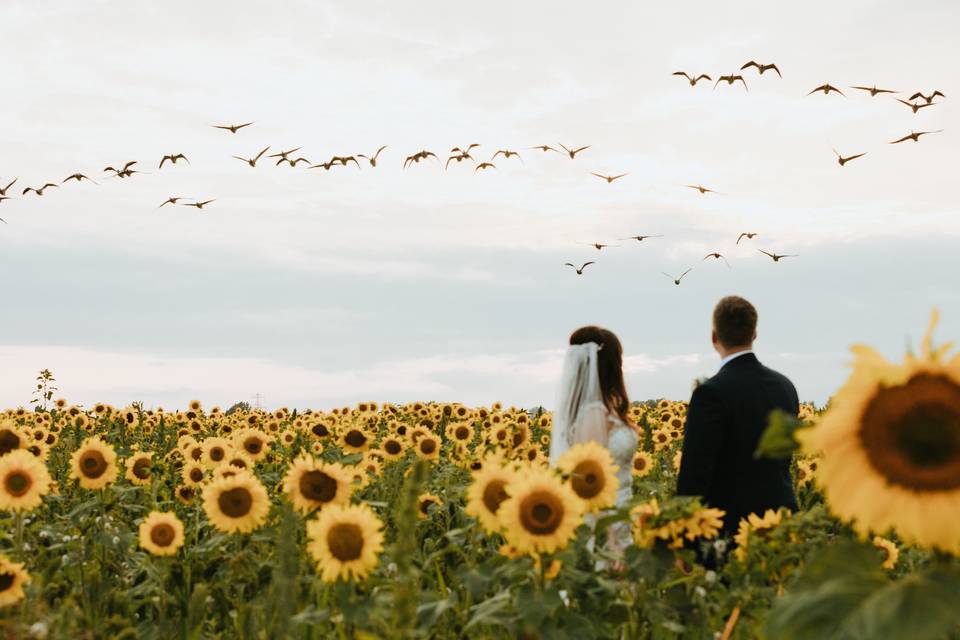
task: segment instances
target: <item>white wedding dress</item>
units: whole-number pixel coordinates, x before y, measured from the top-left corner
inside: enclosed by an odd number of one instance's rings
[[[637,433],[606,407],[602,399],[597,363],[600,346],[593,343],[570,346],[565,360],[551,434],[550,463],[554,467],[558,459],[573,445],[592,440],[606,447],[618,469],[616,474],[619,482],[615,506],[622,507],[632,499],[632,462],[638,443]],[[631,541],[631,532],[628,522],[618,522],[608,529],[607,548],[616,555],[621,555],[623,550]],[[589,516],[588,521],[592,525],[595,520]]]

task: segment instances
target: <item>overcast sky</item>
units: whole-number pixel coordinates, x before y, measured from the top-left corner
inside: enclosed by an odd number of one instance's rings
[[[768,3],[488,2],[64,2],[8,0],[0,11],[0,55],[4,75],[0,187],[20,178],[0,207],[0,404],[26,405],[37,369],[52,368],[63,395],[73,402],[183,406],[192,397],[225,405],[261,394],[265,404],[328,407],[365,399],[396,401],[426,399],[551,405],[566,338],[580,324],[599,323],[622,336],[630,391],[634,398],[687,398],[692,380],[718,368],[709,340],[711,306],[725,294],[744,294],[760,309],[758,355],[794,380],[802,398],[824,402],[845,378],[849,344],[866,341],[893,357],[920,338],[932,307],[942,309],[941,340],[960,339],[960,219],[955,85],[960,5],[952,1]],[[371,153],[387,143],[378,165],[321,170],[244,164],[230,156],[296,147],[315,163],[337,154]],[[502,147],[522,153],[485,172],[428,161],[404,170],[403,157],[421,149],[443,152],[475,141],[480,162]],[[732,73],[749,59],[776,63],[784,74],[743,72],[750,88],[689,84],[670,72]],[[912,92],[939,89],[948,97],[916,114],[891,98],[848,89],[859,84]],[[21,196],[22,188],[60,181],[77,170],[98,180]],[[132,160],[146,173],[124,180],[103,178],[102,167]],[[528,149],[535,144],[593,145],[575,158]],[[217,200],[203,210],[157,205],[173,195]],[[161,155],[183,152],[191,162],[157,169]],[[899,146],[887,144],[908,132],[945,129]],[[210,125],[256,121],[233,136]],[[829,81],[848,97],[806,93]],[[832,151],[868,154],[840,168]],[[581,278],[562,264],[596,259]],[[635,233],[664,235],[641,243],[615,240]],[[678,288],[660,272],[678,273],[694,268]],[[773,263],[757,249],[800,256]],[[630,174],[610,185],[589,174]],[[698,182],[719,192],[703,195],[682,186]],[[711,251],[723,252],[731,264],[701,258]],[[621,244],[598,253],[586,242]],[[735,245],[739,233],[760,234]]]

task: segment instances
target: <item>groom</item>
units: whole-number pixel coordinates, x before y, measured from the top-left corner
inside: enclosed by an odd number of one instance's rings
[[[719,372],[694,390],[688,409],[682,457],[677,486],[677,494],[702,496],[707,505],[726,511],[721,535],[729,536],[736,532],[740,519],[751,513],[763,514],[765,510],[783,507],[796,511],[797,505],[790,473],[790,459],[755,459],[754,454],[771,412],[778,409],[795,416],[799,410],[798,396],[794,386],[786,377],[762,365],[752,351],[756,336],[757,312],[751,303],[741,297],[732,296],[721,299],[714,310],[712,341],[722,360]]]

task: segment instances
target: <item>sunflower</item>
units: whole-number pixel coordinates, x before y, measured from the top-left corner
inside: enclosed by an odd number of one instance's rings
[[[254,530],[264,523],[269,512],[270,504],[266,490],[259,480],[250,472],[241,472],[231,477],[218,479],[206,485],[203,490],[203,508],[210,522],[219,530],[228,533],[239,532],[244,533]]]
[[[149,484],[151,480],[152,453],[146,452],[140,452],[132,455],[126,460],[125,465],[126,469],[125,474],[125,478],[135,485],[141,486]]]
[[[191,486],[182,486],[178,486],[175,493],[178,501],[184,504],[190,504],[196,496],[197,492],[195,488]]]
[[[378,565],[378,555],[383,549],[382,522],[367,504],[353,505],[333,505],[322,510],[317,519],[307,522],[308,550],[316,562],[323,582],[334,582],[340,579],[362,580]]]
[[[13,563],[4,555],[0,553],[0,608],[6,607],[17,603],[25,597],[23,589],[23,585],[31,580],[28,573],[24,569],[23,563]]]
[[[685,537],[689,540],[693,540],[699,538],[709,539],[717,537],[723,526],[723,519],[725,511],[714,508],[702,508],[693,513],[684,523],[686,532]]]
[[[509,497],[499,505],[497,512],[507,540],[521,552],[551,553],[566,546],[581,522],[584,505],[572,488],[548,469],[533,467],[518,472],[513,481],[505,487]]]
[[[515,480],[515,471],[503,465],[501,460],[495,456],[489,456],[481,462],[481,468],[473,471],[472,476],[472,482],[466,493],[466,513],[476,518],[482,527],[489,535],[500,531],[502,527],[498,514],[500,506],[509,496],[506,491],[506,487]]]
[[[22,448],[26,444],[26,439],[17,425],[11,420],[3,420],[0,424],[0,455],[4,455],[12,451]]]
[[[617,468],[608,449],[594,441],[587,441],[573,446],[557,460],[557,466],[568,478],[569,485],[577,496],[582,500],[586,511],[595,512],[611,506],[615,503],[619,482],[616,476]]]
[[[882,569],[890,570],[894,569],[897,563],[899,556],[899,550],[897,546],[893,541],[879,536],[875,536],[872,541],[874,547],[880,550],[884,553],[884,559],[881,565]]]
[[[175,555],[184,542],[184,531],[182,523],[173,512],[163,512],[151,511],[139,527],[139,540],[140,546],[151,554],[160,556],[169,555]]]
[[[189,462],[181,469],[181,476],[186,486],[198,486],[202,484],[206,476],[203,465],[195,462]]]
[[[521,458],[530,464],[545,464],[546,462],[543,452],[538,446],[530,446],[522,453]]]
[[[233,436],[234,443],[236,448],[244,453],[255,463],[265,457],[269,451],[271,438],[264,432],[256,428],[244,428],[234,433]]]
[[[111,445],[102,440],[100,436],[94,436],[84,441],[79,448],[71,455],[71,466],[70,477],[79,480],[80,486],[86,489],[100,489],[116,480],[118,473],[116,462],[116,453]]]
[[[372,438],[363,428],[356,426],[346,428],[341,434],[340,439],[341,446],[346,453],[362,453],[370,446]]]
[[[42,496],[49,492],[51,480],[47,467],[43,463],[27,450],[19,449],[0,457],[0,510],[29,511],[40,505],[42,500]]]
[[[201,444],[202,453],[201,458],[201,462],[208,468],[214,468],[226,459],[232,453],[233,448],[228,439],[220,437],[208,437]]]
[[[644,477],[649,474],[653,466],[653,460],[651,456],[645,452],[641,451],[637,451],[634,455],[632,462],[632,473],[633,477],[640,478]]]
[[[956,525],[956,515],[960,509],[960,355],[947,356],[949,346],[933,349],[931,342],[938,315],[935,311],[918,357],[908,353],[903,365],[891,363],[867,346],[854,346],[854,371],[817,424],[798,433],[807,453],[822,452],[817,479],[834,514],[851,523],[860,536],[895,529],[903,541],[960,555],[960,529]]]
[[[386,460],[396,460],[402,458],[406,451],[408,444],[405,438],[391,435],[384,438],[380,444],[380,448]]]
[[[418,456],[423,459],[430,460],[435,460],[439,458],[440,450],[440,441],[438,437],[431,434],[422,436],[416,441],[415,450]]]
[[[283,480],[282,488],[296,510],[304,514],[328,505],[349,503],[351,492],[351,478],[341,465],[334,463],[327,463],[308,457],[300,457],[292,462]]]
[[[746,557],[749,541],[755,535],[764,536],[782,522],[784,514],[789,513],[786,509],[776,510],[768,509],[762,517],[752,513],[740,521],[737,534],[733,537],[737,547],[733,554],[741,561]]]
[[[442,505],[443,501],[436,495],[429,493],[423,493],[418,497],[417,504],[417,515],[419,519],[428,519],[430,516],[431,510]]]
[[[456,443],[461,443],[465,444],[471,442],[474,436],[474,430],[472,426],[463,422],[459,422],[457,423],[452,423],[446,427],[445,433],[448,439]]]

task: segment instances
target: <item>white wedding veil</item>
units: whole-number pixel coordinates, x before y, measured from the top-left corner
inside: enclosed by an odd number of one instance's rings
[[[599,380],[598,359],[599,345],[590,341],[584,344],[571,345],[566,354],[552,424],[549,462],[551,466],[555,465],[559,457],[569,449],[574,439],[574,430],[581,409],[593,403],[602,403],[602,394]]]

